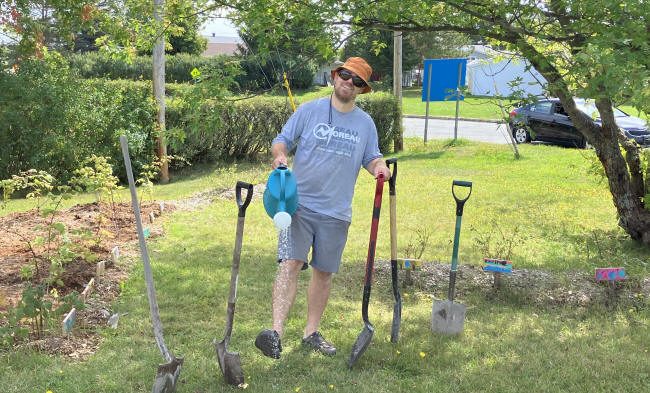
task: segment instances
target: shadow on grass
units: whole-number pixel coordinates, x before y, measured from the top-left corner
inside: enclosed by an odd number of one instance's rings
[[[454,139],[440,140],[435,140],[431,141],[427,144],[416,138],[408,138],[408,153],[396,154],[399,162],[415,160],[423,160],[439,159],[447,154],[453,149],[457,147],[467,146],[473,144],[472,142],[462,139],[452,140]]]

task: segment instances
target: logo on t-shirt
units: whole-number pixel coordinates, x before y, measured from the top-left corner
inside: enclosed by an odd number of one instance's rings
[[[331,152],[350,157],[355,148],[356,144],[360,142],[361,139],[356,131],[337,126],[333,126],[323,123],[318,123],[313,130],[314,137],[319,140],[317,149],[322,151]]]

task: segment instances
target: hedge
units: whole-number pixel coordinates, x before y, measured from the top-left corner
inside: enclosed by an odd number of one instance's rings
[[[168,107],[167,126],[172,134],[183,135],[175,141],[172,138],[170,151],[183,156],[191,161],[208,161],[234,159],[249,159],[262,152],[268,152],[273,139],[281,129],[291,114],[290,106],[284,98],[257,97],[252,99],[222,103],[209,102],[197,109],[186,108],[178,101]],[[374,93],[358,97],[358,105],[374,119],[378,131],[380,150],[385,153],[391,153],[394,136],[401,132],[401,114],[397,101],[393,95],[386,93]],[[194,125],[187,118],[200,118]]]
[[[263,66],[257,59],[249,57],[221,55],[209,57],[185,54],[178,54],[171,56],[166,56],[165,67],[165,78],[167,83],[184,83],[193,81],[191,73],[194,68],[201,70],[207,70],[211,68],[224,68],[226,62],[237,62],[242,72],[234,78],[241,91],[256,91],[267,90],[272,87],[279,89],[282,85],[282,73],[286,60],[278,62],[270,62]],[[152,56],[137,56],[129,62],[119,58],[111,58],[95,52],[79,53],[67,56],[71,68],[85,79],[106,78],[110,79],[151,80],[152,76]],[[307,59],[298,58],[298,64],[291,68],[286,69],[291,87],[295,89],[301,89],[310,88],[318,65]]]
[[[89,52],[80,54],[73,54],[68,57],[71,68],[79,73],[83,78],[90,79],[100,78],[140,80],[152,80],[152,56],[136,56],[130,63],[118,58],[111,58],[95,52]],[[208,57],[185,54],[178,54],[165,57],[165,78],[167,83],[180,83],[192,81],[191,71],[195,68],[202,69],[220,65],[227,61],[231,61],[232,57],[223,55]]]

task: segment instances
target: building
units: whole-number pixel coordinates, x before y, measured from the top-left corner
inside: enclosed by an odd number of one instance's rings
[[[243,44],[243,40],[238,36],[227,36],[217,35],[213,33],[209,35],[203,35],[207,40],[207,45],[206,50],[201,54],[204,56],[213,56],[222,54],[229,55],[239,54],[239,46]]]
[[[466,76],[467,86],[470,93],[477,96],[493,96],[497,95],[506,96],[511,95],[514,90],[522,90],[524,94],[543,95],[547,81],[525,58],[512,53],[500,52],[483,45],[474,45],[472,51],[468,56]],[[514,80],[519,80],[518,86],[513,86]]]

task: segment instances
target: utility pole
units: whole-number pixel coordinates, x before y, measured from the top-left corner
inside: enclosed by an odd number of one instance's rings
[[[402,101],[402,31],[394,31],[394,46],[393,69],[393,92],[398,102],[400,113],[401,115]],[[397,152],[403,150],[403,140],[401,118],[400,116],[399,132],[394,136],[394,150]]]
[[[156,154],[161,163],[160,172],[160,182],[164,184],[169,182],[169,175],[167,155],[167,148],[165,138],[166,129],[165,122],[165,33],[163,27],[163,19],[165,0],[153,0],[153,13],[154,19],[158,27],[159,34],[153,49],[153,76],[152,80],[154,97],[157,103],[157,130],[158,134],[156,138]]]

